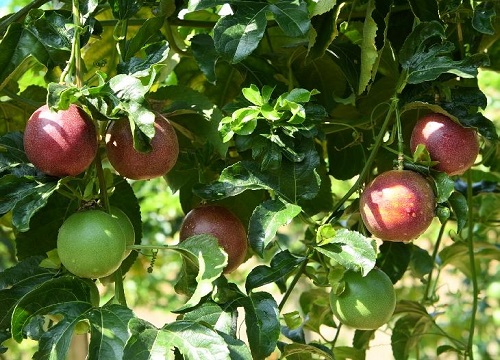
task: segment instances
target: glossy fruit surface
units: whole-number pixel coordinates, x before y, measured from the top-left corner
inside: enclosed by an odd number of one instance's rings
[[[150,179],[162,176],[172,169],[177,160],[179,152],[179,148],[177,136],[173,127],[168,121],[158,116],[155,121],[155,134],[151,142],[152,151],[145,153],[140,152],[133,148],[133,139],[129,122],[126,118],[112,122],[107,131],[106,140],[106,148],[109,161],[119,174],[130,179],[141,180]]]
[[[114,216],[100,210],[89,210],[73,214],[66,219],[59,230],[57,241],[57,250],[62,264],[72,273],[78,276],[86,278],[99,278],[109,275],[118,269],[122,261],[125,250],[126,242],[126,237],[121,227],[121,222]]]
[[[225,250],[228,255],[228,263],[223,272],[228,273],[233,271],[244,262],[247,250],[247,237],[245,229],[241,222],[231,211],[224,207],[216,205],[206,205],[192,209],[185,217],[181,226],[180,233],[180,240],[182,241],[192,236],[202,234],[210,234],[217,238],[220,246]]]
[[[364,277],[359,272],[349,271],[344,274],[345,287],[342,293],[337,295],[332,291],[330,294],[330,305],[334,314],[343,324],[354,328],[363,330],[376,329],[385,324],[390,320],[395,309],[396,301],[396,297],[394,288],[390,279],[383,271],[375,268]]]
[[[430,155],[432,161],[440,161],[434,168],[451,176],[462,174],[474,164],[479,152],[479,145],[476,132],[473,128],[465,128],[448,117],[442,114],[432,113],[418,120],[412,131],[410,146],[412,152],[414,152],[418,144],[424,144]]]
[[[407,170],[392,170],[381,174],[372,181],[364,190],[360,197],[360,211],[362,219],[367,229],[374,235],[382,240],[397,241],[407,241],[417,238],[430,226],[435,213],[435,196],[432,188],[424,177],[415,172]]]
[[[35,111],[27,122],[24,134],[24,149],[29,160],[41,171],[49,175],[60,177],[69,176],[75,176],[81,173],[91,164],[97,153],[98,143],[95,127],[88,115],[81,109],[75,105],[70,105],[69,109],[56,112],[50,110],[46,104]]]
[[[135,245],[135,233],[134,228],[132,223],[126,214],[121,210],[114,206],[110,206],[110,214],[114,216],[119,222],[119,224],[124,234],[126,241],[126,246]],[[123,259],[125,259],[131,252],[131,250],[125,249]]]

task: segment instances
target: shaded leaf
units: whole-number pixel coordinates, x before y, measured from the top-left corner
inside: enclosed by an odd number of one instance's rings
[[[461,232],[465,226],[468,220],[468,211],[469,211],[468,207],[467,200],[464,195],[456,191],[455,191],[449,196],[448,201],[455,215],[457,223],[457,233]]]
[[[215,84],[217,79],[215,70],[215,66],[220,55],[216,51],[213,38],[206,34],[196,34],[191,41],[191,48],[195,59],[202,72],[210,83]]]
[[[439,252],[439,258],[441,261],[441,267],[448,265],[452,265],[469,277],[472,276],[471,265],[469,259],[469,248],[465,242],[456,242],[451,245],[444,248]],[[477,263],[481,260],[496,260],[500,258],[500,249],[495,245],[484,242],[474,241],[473,247],[474,249],[474,257]],[[478,267],[478,264],[474,265]]]
[[[335,360],[334,354],[326,350],[312,344],[305,344],[293,343],[291,344],[286,344],[282,352],[282,356],[285,358],[292,358],[292,356],[303,355],[308,355],[313,354],[320,357],[321,359],[330,360]]]
[[[411,254],[410,267],[415,277],[422,279],[431,272],[434,266],[434,261],[430,254],[425,250],[421,248],[414,244],[412,244],[411,249]]]
[[[401,242],[383,242],[379,248],[379,254],[377,260],[377,266],[389,276],[393,284],[400,280],[407,269],[410,262],[412,245]]]
[[[410,0],[409,2],[413,13],[421,22],[438,21],[440,20],[438,9],[438,3],[434,0]]]
[[[247,277],[245,285],[246,291],[249,292],[254,289],[263,285],[277,281],[287,277],[290,273],[294,271],[298,265],[305,261],[305,258],[292,255],[287,249],[276,254],[271,261],[270,266],[260,265],[254,268]]]
[[[432,319],[427,316],[420,316],[416,314],[409,314],[397,320],[394,327],[391,338],[392,349],[395,359],[400,360],[404,360],[408,359],[410,353],[417,345],[423,335],[432,327],[433,323]]]
[[[268,10],[273,13],[275,20],[286,35],[293,37],[298,37],[306,35],[310,27],[310,21],[306,4],[303,0],[298,2],[292,1],[279,1],[269,5]]]

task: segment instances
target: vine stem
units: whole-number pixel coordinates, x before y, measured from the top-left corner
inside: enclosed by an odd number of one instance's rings
[[[471,268],[471,278],[473,290],[473,299],[470,323],[466,357],[467,359],[467,352],[470,359],[473,360],[473,344],[475,328],[475,321],[478,304],[478,294],[479,292],[476,272],[474,251],[473,234],[473,229],[474,219],[472,199],[473,198],[472,185],[472,175],[470,169],[467,172],[467,203],[469,208],[468,213],[468,224],[467,241],[469,257],[469,261]]]
[[[395,112],[397,131],[398,153],[397,164],[397,169],[399,170],[403,170],[404,166],[404,143],[403,138],[401,121],[400,116],[399,109],[396,105],[395,110]]]
[[[79,8],[79,0],[73,0],[72,5],[73,22],[75,27],[74,37],[73,42],[73,48],[72,55],[74,56],[75,66],[75,72],[76,84],[79,89],[83,86],[82,73],[82,67],[81,48],[80,37],[82,28],[81,25],[81,16]]]
[[[306,267],[309,260],[309,257],[311,253],[311,248],[308,248],[306,253],[305,255],[305,259],[300,266],[291,283],[283,297],[280,302],[278,306],[279,311],[281,312],[283,308],[291,294],[296,285],[303,273]]]
[[[384,137],[393,113],[397,107],[399,101],[397,97],[393,97],[391,101],[390,106],[380,130],[376,138],[370,154],[358,178],[355,183],[347,192],[343,197],[336,205],[333,209],[330,216],[326,219],[325,223],[331,222],[336,213],[350,197],[354,193],[359,189],[361,184],[364,182],[365,178],[370,170],[373,162],[383,142]]]
[[[441,226],[439,232],[436,242],[433,250],[432,257],[433,265],[434,263],[435,265],[438,252],[442,239],[447,222],[446,220]],[[426,287],[425,289],[423,301],[426,302],[428,301],[430,296],[429,294],[431,287],[433,273],[434,267],[433,267],[430,272],[427,281]]]

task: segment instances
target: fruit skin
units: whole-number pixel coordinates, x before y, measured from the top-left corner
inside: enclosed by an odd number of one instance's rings
[[[56,177],[75,176],[83,172],[91,163],[95,157],[98,149],[98,144],[95,126],[88,115],[80,108],[73,104],[68,109],[56,112],[51,111],[46,104],[37,109],[28,120],[24,133],[24,149],[29,160],[42,172]]]
[[[473,128],[465,128],[448,117],[442,114],[434,113],[425,116],[418,120],[412,131],[410,142],[410,147],[413,154],[418,144],[424,144],[430,155],[432,161],[440,161],[435,167],[435,169],[446,173],[450,176],[462,174],[474,164],[479,152],[479,144],[476,132]]]
[[[126,241],[126,246],[135,245],[135,231],[132,223],[126,214],[121,210],[114,206],[110,206],[110,214],[114,216],[119,222],[122,230],[124,234]],[[124,260],[131,252],[131,250],[125,249],[123,257]]]
[[[229,273],[233,271],[244,262],[247,250],[247,237],[245,228],[239,219],[231,211],[224,207],[217,205],[205,205],[193,209],[186,215],[181,226],[180,233],[180,240],[182,241],[192,236],[202,234],[210,234],[217,238],[220,246],[225,250],[228,255],[228,263],[224,270],[224,273]]]
[[[58,254],[62,264],[72,273],[78,276],[86,278],[97,278],[104,277],[111,274],[118,269],[121,264],[125,250],[126,242],[126,238],[118,219],[112,215],[100,210],[89,210],[72,214],[63,223],[58,232],[57,245]]]
[[[396,297],[394,288],[390,279],[381,269],[374,268],[363,278],[360,272],[348,271],[344,274],[345,287],[342,293],[338,295],[333,291],[330,294],[330,305],[334,314],[343,324],[354,328],[363,330],[376,329],[385,324],[390,320],[395,309],[396,303]]]
[[[156,117],[154,125],[155,129],[155,134],[151,142],[152,151],[146,153],[142,153],[133,148],[133,137],[128,119],[122,119],[111,123],[107,131],[106,140],[106,148],[109,161],[118,173],[127,178],[137,180],[143,180],[155,178],[164,175],[172,169],[177,160],[179,152],[179,148],[177,136],[173,127],[168,121],[161,117]]]
[[[429,227],[435,214],[435,196],[432,188],[425,178],[417,173],[407,170],[392,170],[383,173],[374,179],[364,190],[360,197],[360,211],[362,219],[367,229],[374,235],[385,241],[408,241],[417,238]]]

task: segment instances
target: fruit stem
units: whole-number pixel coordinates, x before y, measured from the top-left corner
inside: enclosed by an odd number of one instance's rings
[[[369,156],[358,178],[354,184],[332,210],[330,215],[324,223],[330,223],[338,211],[354,192],[356,192],[364,181],[367,175],[371,168],[379,149],[381,146],[389,123],[393,113],[397,107],[399,99],[395,95],[391,101],[389,108],[383,123],[372,148]]]
[[[104,207],[105,211],[109,213],[110,209],[109,198],[108,198],[106,181],[102,165],[101,157],[101,153],[99,150],[94,160],[98,179],[99,187],[99,193],[101,202],[103,207]]]
[[[340,334],[340,330],[341,330],[343,324],[339,322],[337,328],[334,338],[331,343],[332,347],[333,348],[334,348],[336,343],[338,339]]]
[[[470,323],[469,334],[465,359],[468,355],[471,360],[473,359],[473,345],[475,326],[475,321],[478,305],[478,293],[479,293],[475,262],[473,236],[474,223],[473,204],[473,196],[472,187],[473,183],[472,178],[472,173],[469,169],[466,174],[467,178],[467,194],[468,214],[467,241],[469,257],[469,261],[471,269],[471,278],[473,290],[473,299]]]
[[[403,170],[404,166],[404,145],[400,115],[398,106],[396,106],[395,109],[395,114],[397,130],[398,144],[398,148],[397,169],[399,170]]]
[[[433,249],[432,258],[433,264],[436,264],[437,255],[438,253],[446,225],[447,225],[447,221],[444,221],[441,225],[437,239]],[[423,302],[426,303],[430,300],[433,301],[430,298],[430,294],[432,282],[432,278],[434,269],[434,265],[429,274],[427,281],[426,288],[424,294]],[[437,281],[437,277],[435,281],[436,283]]]
[[[80,34],[82,30],[81,23],[81,17],[79,7],[79,0],[73,0],[72,5],[73,20],[75,28],[74,35],[72,52],[72,56],[74,56],[75,66],[75,72],[76,84],[78,88],[81,88],[83,84],[82,77],[82,64],[81,53]]]
[[[127,307],[123,284],[123,276],[121,267],[120,267],[115,271],[114,275],[115,279],[115,287],[114,298],[113,302],[121,305]]]
[[[312,250],[311,249],[313,248],[308,248],[305,257],[304,261],[301,264],[297,272],[291,282],[286,292],[283,297],[278,306],[278,308],[280,312],[282,311],[285,304],[292,292],[298,281],[302,275],[304,271],[309,260],[309,256],[310,256]]]

